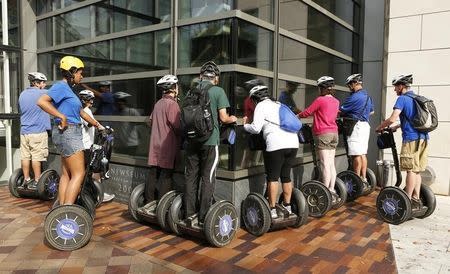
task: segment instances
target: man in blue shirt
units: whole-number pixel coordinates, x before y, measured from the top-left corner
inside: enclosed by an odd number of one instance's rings
[[[400,169],[407,172],[406,181],[406,191],[408,196],[412,201],[413,208],[420,208],[422,205],[420,198],[421,179],[420,172],[425,170],[427,165],[428,151],[428,133],[424,133],[420,132],[414,128],[410,121],[415,117],[417,110],[413,100],[409,95],[414,93],[410,89],[413,79],[412,74],[403,75],[403,74],[394,78],[392,82],[394,89],[399,97],[394,105],[394,109],[390,117],[382,122],[376,129],[378,132],[394,123],[400,118],[402,133],[402,146],[400,156]]]
[[[41,95],[48,93],[45,89],[47,77],[43,74],[38,72],[28,72],[28,78],[30,82],[30,87],[25,89],[19,96],[20,122],[21,120],[20,139],[21,165],[23,171],[25,184],[35,184],[39,179],[41,175],[41,162],[47,160],[48,152],[48,137],[47,130],[51,130],[50,121],[50,116],[37,105],[37,102]],[[33,181],[30,175],[30,161],[34,175],[34,179]]]
[[[353,130],[350,136],[347,136],[348,150],[348,155],[352,157],[353,162],[353,171],[360,176],[367,187],[369,187],[366,177],[367,163],[367,159],[366,155],[367,153],[370,134],[369,116],[373,114],[374,112],[372,99],[368,94],[367,90],[363,89],[362,82],[362,75],[358,73],[349,76],[346,80],[346,85],[352,93],[345,99],[344,104],[340,107],[341,115],[352,118],[358,121],[355,125]]]
[[[297,90],[297,88],[299,84],[295,82],[287,81],[285,90],[281,91],[280,95],[279,96],[279,101],[287,106],[297,115],[300,111],[297,107],[293,97],[293,95]]]

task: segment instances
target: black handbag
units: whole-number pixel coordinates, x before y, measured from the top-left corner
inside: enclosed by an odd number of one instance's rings
[[[248,137],[248,146],[250,150],[254,151],[261,150],[265,151],[266,149],[266,141],[264,140],[262,132],[258,134],[249,134]]]
[[[313,138],[312,129],[310,125],[304,124],[303,124],[301,129],[300,130],[297,134],[298,135],[299,143],[304,144],[310,144]]]
[[[342,133],[346,135],[346,136],[350,136],[351,135],[356,124],[359,120],[351,117],[344,117],[346,116],[342,117]],[[368,101],[370,97],[367,95],[366,101],[364,106],[360,113],[359,112],[358,116],[361,116],[364,112],[367,106]]]

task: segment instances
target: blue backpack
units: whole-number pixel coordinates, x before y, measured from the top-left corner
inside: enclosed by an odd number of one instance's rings
[[[280,126],[280,128],[286,131],[294,133],[298,133],[302,127],[302,124],[300,120],[291,110],[289,107],[282,103],[280,103],[279,114],[280,120],[280,124],[275,123],[266,119],[266,121],[276,125]]]

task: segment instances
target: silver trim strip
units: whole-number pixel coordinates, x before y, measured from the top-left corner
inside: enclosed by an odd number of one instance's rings
[[[61,14],[66,13],[70,11],[82,8],[96,3],[102,2],[105,0],[86,0],[81,2],[80,2],[61,9],[57,9],[57,10],[45,13],[38,16],[36,16],[36,21],[38,21],[51,17],[56,16]]]
[[[338,23],[348,29],[354,32],[358,33],[353,26],[342,19],[316,3],[314,1],[310,0],[301,0],[301,1],[320,12]]]

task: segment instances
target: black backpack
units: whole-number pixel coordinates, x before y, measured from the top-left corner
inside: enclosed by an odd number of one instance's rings
[[[200,83],[194,88],[187,93],[184,99],[181,110],[181,123],[186,139],[190,142],[195,142],[202,143],[208,140],[212,134],[214,128],[214,124],[210,104],[210,99],[207,91],[214,85],[208,81],[205,81]]]
[[[416,130],[425,133],[430,132],[437,128],[438,124],[438,118],[436,108],[433,101],[423,96],[418,95],[414,94],[405,94],[409,97],[413,99],[417,112],[415,116],[411,119],[407,117],[408,120]]]

